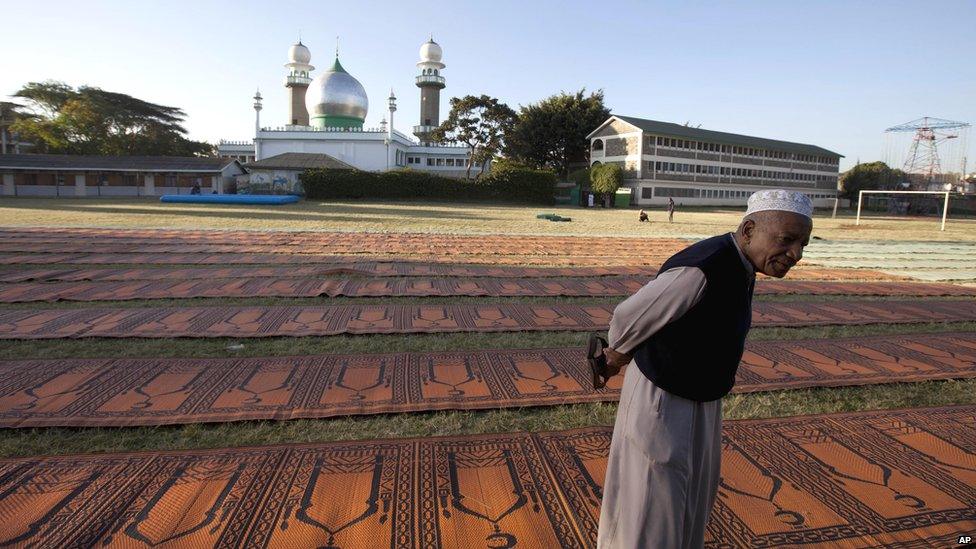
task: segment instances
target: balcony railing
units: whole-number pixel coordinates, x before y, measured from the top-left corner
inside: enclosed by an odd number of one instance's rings
[[[416,84],[418,85],[431,84],[438,85],[441,87],[446,87],[446,82],[444,77],[437,75],[417,75],[416,78]]]
[[[428,125],[417,125],[413,127],[413,134],[428,134],[432,132],[438,128],[438,126]]]
[[[286,85],[290,84],[307,85],[311,83],[312,79],[308,77],[304,76],[292,75],[287,75],[286,78]]]

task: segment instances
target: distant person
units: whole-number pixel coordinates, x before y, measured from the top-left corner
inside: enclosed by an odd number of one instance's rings
[[[645,222],[649,221],[649,219],[647,214],[642,208],[639,213],[639,221],[641,222]]]
[[[200,183],[195,183],[191,189],[190,195],[200,195],[201,193],[201,188],[199,184]]]
[[[669,197],[668,210],[668,215],[669,223],[674,221],[673,220],[673,216],[675,208],[675,203],[673,200],[673,198]]]

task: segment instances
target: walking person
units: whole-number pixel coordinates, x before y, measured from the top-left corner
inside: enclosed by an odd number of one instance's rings
[[[675,207],[675,204],[672,197],[669,197],[668,210],[668,215],[669,223],[674,221],[673,220],[673,216]]]
[[[721,453],[721,398],[731,390],[750,326],[755,272],[782,279],[799,260],[812,232],[812,203],[808,197],[795,191],[771,190],[754,193],[748,201],[748,210],[736,231],[703,240],[676,254],[663,264],[657,277],[615,308],[606,340],[592,336],[588,356],[597,387],[627,364],[609,455],[598,532],[598,549],[668,548],[702,548],[705,528],[719,486]]]

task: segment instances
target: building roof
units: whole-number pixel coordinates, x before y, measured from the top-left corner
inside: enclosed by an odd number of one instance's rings
[[[354,166],[341,161],[327,154],[311,153],[285,153],[281,154],[245,164],[246,169],[290,169],[294,170],[317,169],[355,169]]]
[[[730,133],[708,130],[671,123],[626,116],[614,115],[590,135],[603,127],[606,123],[615,118],[634,126],[646,132],[658,135],[664,135],[704,141],[805,154],[833,156],[841,159],[844,155],[813,145],[769,139]]]
[[[230,163],[238,162],[236,160],[212,157],[126,156],[65,155],[43,154],[0,154],[0,169],[69,170],[97,171],[127,171],[170,172],[219,172]]]

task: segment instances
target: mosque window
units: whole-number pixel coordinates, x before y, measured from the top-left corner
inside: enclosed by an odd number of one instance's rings
[[[436,161],[436,165],[439,166],[443,166],[444,164],[444,159],[442,158],[437,158]]]
[[[593,150],[596,151],[603,150],[604,148],[604,144],[602,140],[598,139],[593,141]]]
[[[446,159],[446,165],[449,166],[454,166],[454,159],[448,158],[450,159]]]
[[[427,166],[433,166],[435,165],[434,160],[433,158],[427,158]]]

